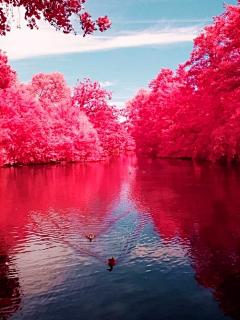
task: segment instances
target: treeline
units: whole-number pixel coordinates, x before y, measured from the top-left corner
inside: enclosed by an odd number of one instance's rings
[[[206,27],[201,31],[194,41],[194,47],[189,60],[184,64],[179,66],[175,73],[170,69],[162,69],[156,78],[151,81],[148,89],[140,89],[132,100],[127,103],[127,114],[130,124],[132,134],[136,141],[137,150],[155,157],[192,158],[205,159],[213,161],[219,160],[240,161],[240,5],[227,5],[224,13],[214,18],[213,24]]]
[[[73,90],[67,85],[63,75],[59,73],[46,74],[42,73],[35,75],[29,83],[21,83],[17,78],[17,74],[10,66],[6,55],[0,49],[0,166],[7,165],[68,161],[99,160],[104,156],[120,150],[133,149],[135,139],[137,151],[158,157],[189,158],[215,160],[240,161],[240,5],[226,5],[226,11],[221,15],[214,18],[213,24],[204,28],[194,40],[194,47],[189,60],[185,64],[179,65],[175,73],[170,69],[162,69],[156,78],[151,81],[148,89],[140,89],[134,98],[127,102],[126,114],[127,122],[119,123],[119,113],[116,108],[109,105],[111,93],[101,87],[99,83],[86,79],[82,82],[78,81]]]
[[[8,165],[31,164],[67,161],[96,161],[101,159],[105,156],[119,151],[134,148],[134,142],[129,133],[125,124],[119,122],[119,115],[117,109],[108,103],[111,98],[111,93],[101,87],[99,83],[86,79],[82,82],[78,81],[73,90],[67,85],[63,75],[56,72],[49,74],[40,73],[34,76],[30,82],[26,84],[18,81],[16,72],[9,67],[7,56],[0,50],[0,166]]]

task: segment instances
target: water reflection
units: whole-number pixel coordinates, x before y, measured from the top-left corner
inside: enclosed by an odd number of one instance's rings
[[[8,247],[5,243],[3,239],[1,233],[0,235],[1,240],[0,245],[0,319],[4,320],[12,316],[14,312],[18,310],[20,306],[21,300],[21,290],[17,270],[13,267],[14,265],[12,259],[10,256]]]
[[[117,319],[185,319],[224,319],[223,315],[218,309],[211,296],[217,301],[224,314],[234,319],[239,319],[240,283],[240,199],[238,195],[240,184],[239,172],[233,168],[227,168],[176,160],[152,160],[125,154],[99,163],[9,168],[0,170],[0,260],[0,314],[15,319],[46,318],[46,313],[49,320],[61,318],[77,319],[78,313],[87,319],[90,311],[92,318]],[[197,305],[201,303],[201,312],[197,311]],[[23,317],[19,314],[20,304],[22,308]]]
[[[153,160],[140,159],[139,164],[140,169],[137,174],[134,193],[141,211],[143,207],[150,212],[157,232],[166,245],[177,239],[183,246],[188,248],[188,255],[191,259],[191,265],[196,272],[195,277],[199,284],[207,288],[211,288],[214,296],[224,313],[234,319],[240,319],[240,276],[240,200],[239,196],[240,184],[239,170],[235,167],[227,168],[206,164],[198,165],[189,161],[169,160]]]
[[[49,241],[50,247],[53,242],[67,247],[73,250],[75,254],[81,254],[93,257],[100,262],[113,267],[117,263],[121,263],[128,254],[133,250],[142,230],[147,223],[146,219],[143,219],[137,215],[136,211],[129,209],[122,212],[122,208],[117,211],[109,212],[103,220],[98,217],[93,216],[91,220],[85,218],[85,214],[78,210],[71,209],[64,211],[57,211],[51,209],[47,212],[31,212],[31,223],[29,223],[29,229],[40,236],[40,240]],[[87,241],[90,235],[86,232],[90,230],[94,235],[93,240],[91,236],[91,241]],[[108,263],[114,253],[114,263]]]

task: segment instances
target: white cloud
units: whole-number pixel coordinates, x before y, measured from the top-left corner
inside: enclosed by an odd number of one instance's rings
[[[152,29],[148,29],[140,32],[130,32],[113,36],[107,36],[103,35],[95,36],[88,36],[84,38],[80,35],[75,36],[71,34],[66,35],[60,32],[55,31],[51,26],[47,25],[43,20],[39,22],[40,30],[30,30],[25,27],[19,30],[13,27],[10,33],[5,36],[0,38],[0,49],[7,52],[7,54],[10,60],[15,60],[34,57],[62,54],[87,52],[105,50],[110,50],[120,48],[127,48],[131,47],[159,45],[192,41],[197,34],[198,30],[198,26],[181,28],[165,28],[156,30]]]
[[[106,87],[115,85],[114,84],[114,83],[109,81],[105,81],[101,82],[100,80],[100,83],[101,87]]]

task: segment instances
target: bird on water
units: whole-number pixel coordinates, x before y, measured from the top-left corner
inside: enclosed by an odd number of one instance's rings
[[[89,234],[85,237],[87,238],[91,241],[96,237],[94,235],[90,233],[91,234]]]
[[[109,259],[108,260],[108,264],[110,268],[107,270],[112,271],[113,270],[113,266],[117,265],[116,264],[116,260],[112,257]]]

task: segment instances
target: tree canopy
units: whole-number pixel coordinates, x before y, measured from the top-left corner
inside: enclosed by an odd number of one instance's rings
[[[87,79],[83,82],[78,81],[72,92],[63,75],[57,72],[49,74],[41,73],[34,75],[29,83],[21,83],[17,78],[17,74],[10,66],[6,55],[0,51],[0,166],[7,165],[30,164],[69,161],[96,161],[121,149],[134,148],[134,142],[125,125],[119,122],[117,109],[109,105],[108,101],[111,97],[111,93],[106,90],[97,82]]]
[[[0,49],[0,89],[4,89],[11,85],[16,79],[16,73],[15,71],[11,69],[10,65],[8,63],[8,58],[4,52]]]
[[[132,133],[136,141],[138,151],[159,157],[177,157],[200,158],[214,161],[224,159],[228,161],[240,161],[240,25],[240,6],[226,5],[226,9],[223,14],[214,18],[213,24],[205,27],[194,40],[194,47],[189,60],[184,65],[180,65],[174,73],[171,69],[162,69],[155,79],[149,84],[149,90],[140,89],[134,98],[127,103],[129,120]]]
[[[73,18],[78,21],[83,31],[83,35],[91,34],[98,29],[101,33],[111,27],[111,22],[107,16],[100,17],[94,21],[88,12],[84,12],[84,6],[85,0],[34,0],[36,1],[28,0],[0,0],[0,35],[6,35],[7,32],[11,31],[11,18],[13,18],[13,7],[24,8],[25,12],[24,17],[27,23],[27,26],[31,29],[38,28],[37,20],[43,19],[58,30],[60,30],[66,33],[76,33],[72,22]]]

